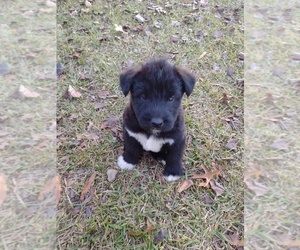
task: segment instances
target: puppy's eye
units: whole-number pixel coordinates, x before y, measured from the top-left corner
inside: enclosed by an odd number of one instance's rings
[[[172,96],[168,99],[169,102],[173,102],[175,98],[176,97]]]

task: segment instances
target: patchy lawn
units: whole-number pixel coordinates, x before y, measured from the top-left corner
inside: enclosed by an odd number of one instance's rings
[[[160,1],[149,3],[142,1],[59,1],[57,15],[58,61],[64,66],[64,73],[59,77],[57,94],[58,106],[57,114],[58,130],[58,166],[63,192],[58,208],[57,248],[62,249],[234,249],[242,245],[243,230],[243,79],[243,5],[241,1],[227,1],[202,1],[198,4],[193,5],[186,1]],[[123,147],[121,135],[122,113],[123,108],[128,99],[121,94],[118,77],[122,68],[137,64],[151,58],[162,56],[192,71],[197,77],[196,88],[189,98],[184,97],[183,104],[186,114],[187,136],[187,147],[184,157],[186,175],[179,181],[172,183],[164,183],[161,178],[162,166],[153,162],[147,155],[134,171],[127,172],[119,171],[115,162]],[[221,173],[213,177],[222,193],[218,197],[213,189],[199,186],[202,180],[195,180],[193,185],[179,194],[178,190],[181,182],[197,173],[203,173],[202,165],[212,172],[215,166]],[[114,181],[108,181],[107,172],[110,168],[118,171]],[[66,94],[69,84],[75,89]],[[82,196],[82,190],[89,191]]]
[[[300,145],[298,136],[299,130],[299,123],[300,103],[299,98],[300,84],[299,73],[300,54],[299,47],[300,42],[299,31],[300,10],[298,1],[291,1],[287,3],[264,0],[257,4],[253,4],[249,2],[246,6],[247,10],[245,17],[245,50],[247,57],[245,68],[245,79],[246,85],[245,102],[245,183],[247,187],[245,194],[245,224],[247,249],[299,249],[300,244],[299,237],[299,209],[300,200],[298,180],[300,175],[299,167],[300,159],[299,153]]]

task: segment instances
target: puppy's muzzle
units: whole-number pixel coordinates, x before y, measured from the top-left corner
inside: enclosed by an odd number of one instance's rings
[[[164,123],[163,119],[159,118],[152,118],[151,121],[151,125],[153,129],[160,129],[164,124]]]

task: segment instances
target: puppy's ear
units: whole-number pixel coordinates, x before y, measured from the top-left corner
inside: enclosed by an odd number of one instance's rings
[[[137,67],[133,68],[131,68],[122,72],[120,75],[120,83],[121,89],[124,95],[127,96],[130,90],[131,86],[133,82],[133,79],[138,72],[139,72],[139,68]]]
[[[176,71],[181,79],[183,83],[183,89],[187,96],[189,96],[191,94],[195,84],[196,80],[195,76],[186,70],[182,68],[175,66]]]

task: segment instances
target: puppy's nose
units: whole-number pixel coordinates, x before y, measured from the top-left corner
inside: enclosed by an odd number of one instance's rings
[[[160,118],[152,118],[151,123],[151,125],[155,128],[161,128],[164,123],[162,119]]]

